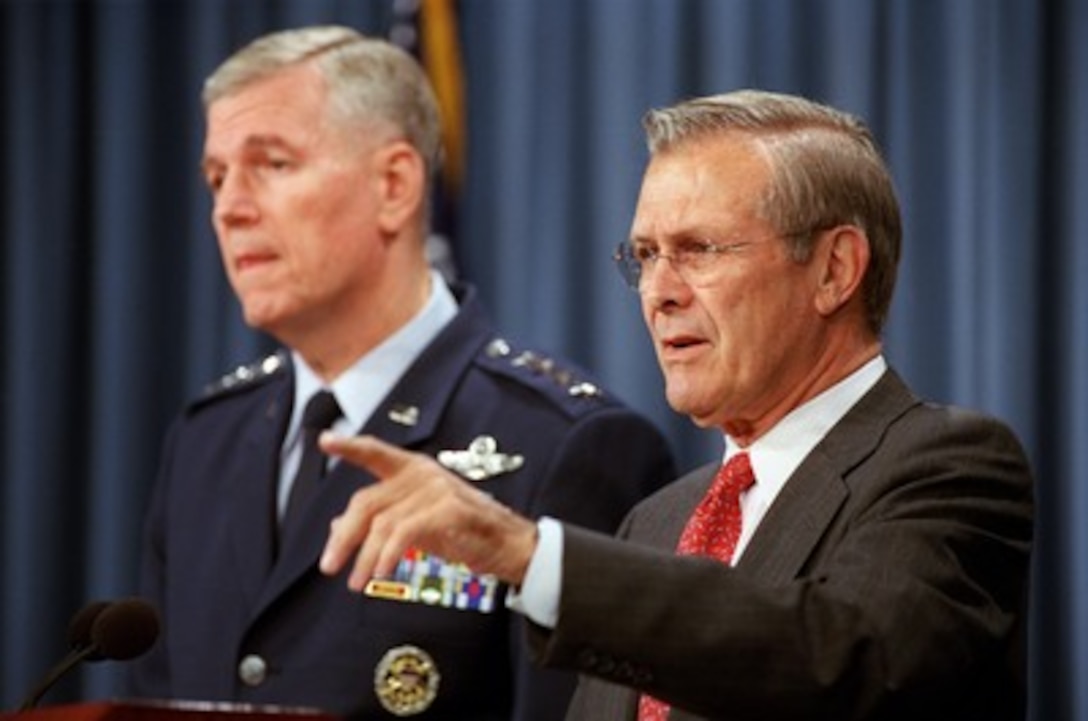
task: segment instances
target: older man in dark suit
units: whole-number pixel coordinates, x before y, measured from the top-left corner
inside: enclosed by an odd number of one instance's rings
[[[724,458],[675,482],[634,509],[616,539],[548,519],[532,522],[476,494],[429,460],[371,439],[324,438],[323,447],[375,472],[384,482],[358,493],[334,525],[321,565],[327,573],[351,565],[351,588],[386,572],[404,544],[412,543],[497,574],[518,589],[510,601],[534,622],[528,626],[541,662],[585,673],[567,717],[572,721],[731,719],[944,719],[948,720],[1023,719],[1025,711],[1024,630],[1033,516],[1032,476],[1021,446],[1007,425],[978,413],[921,401],[886,363],[879,340],[893,294],[901,240],[900,216],[891,178],[866,126],[849,114],[800,98],[755,90],[692,100],[646,116],[650,155],[630,235],[615,255],[624,277],[639,293],[673,408],[724,434]],[[422,498],[443,511],[440,516],[421,511]]]

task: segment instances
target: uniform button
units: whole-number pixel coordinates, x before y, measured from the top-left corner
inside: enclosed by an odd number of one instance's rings
[[[244,657],[239,664],[238,669],[238,674],[241,681],[248,686],[255,687],[260,685],[265,681],[267,674],[267,663],[262,657],[258,655],[251,654]]]

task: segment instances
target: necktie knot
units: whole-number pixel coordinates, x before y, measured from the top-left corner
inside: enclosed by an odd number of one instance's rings
[[[727,498],[738,497],[752,486],[755,480],[748,453],[743,452],[735,455],[726,463],[719,470],[715,480],[715,485],[720,485],[722,494]]]
[[[755,481],[748,453],[741,452],[735,455],[720,468],[705,496],[695,510],[681,537],[677,550],[681,555],[708,555],[730,564],[741,531],[742,523],[740,503],[740,497]]]
[[[304,409],[301,424],[303,429],[311,431],[321,431],[330,427],[342,413],[333,393],[323,389],[311,396]]]

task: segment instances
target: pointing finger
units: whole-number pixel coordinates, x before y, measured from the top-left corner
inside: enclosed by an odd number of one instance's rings
[[[363,468],[378,478],[384,478],[394,475],[405,467],[413,457],[412,453],[372,436],[343,436],[327,431],[320,436],[319,443],[322,451],[329,455],[341,457],[346,461]]]

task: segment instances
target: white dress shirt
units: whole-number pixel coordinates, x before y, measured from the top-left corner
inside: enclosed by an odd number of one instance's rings
[[[733,564],[739,559],[769,508],[789,478],[809,453],[877,381],[887,368],[886,359],[878,355],[848,377],[792,411],[769,431],[744,450],[726,434],[723,463],[742,450],[748,451],[756,482],[741,498],[742,532],[733,556]],[[562,589],[563,530],[561,522],[545,516],[538,521],[538,542],[520,590],[511,589],[507,596],[507,606],[522,613],[541,626],[555,628]]]

